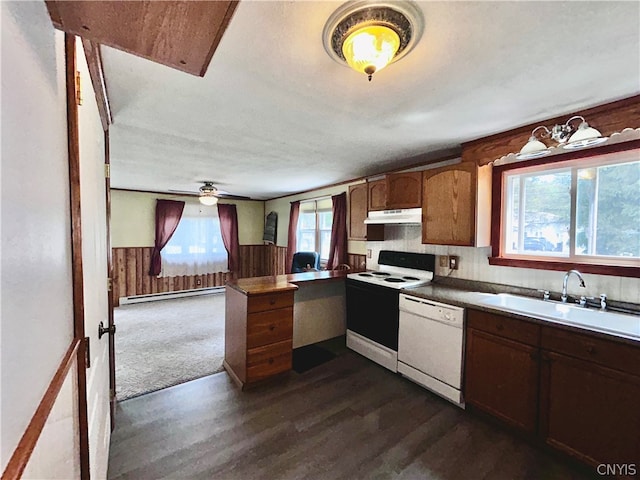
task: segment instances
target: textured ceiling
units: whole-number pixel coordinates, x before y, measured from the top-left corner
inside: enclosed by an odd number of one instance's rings
[[[203,79],[103,46],[105,73],[114,119],[110,132],[113,188],[159,191],[180,190],[197,191],[199,180],[213,180],[221,190],[262,200],[409,165],[438,152],[456,150],[461,143],[557,115],[637,94],[640,90],[640,2],[418,2],[425,19],[425,32],[414,50],[367,81],[366,77],[334,62],[323,49],[322,30],[327,19],[342,2],[263,2],[242,0]]]

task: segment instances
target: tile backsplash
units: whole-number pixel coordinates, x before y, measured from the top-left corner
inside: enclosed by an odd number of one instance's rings
[[[544,289],[560,293],[565,272],[489,265],[490,247],[479,248],[451,246],[425,245],[421,244],[421,227],[417,225],[385,225],[385,241],[377,242],[367,242],[367,249],[371,250],[372,255],[367,260],[367,268],[376,270],[379,251],[383,249],[440,255],[459,255],[459,270],[450,270],[446,267],[440,267],[437,260],[435,275],[538,289]],[[602,293],[606,293],[610,299],[640,304],[640,278],[635,278],[588,274],[584,274],[586,289],[580,288],[575,278],[569,279],[568,292],[573,295],[598,296]]]

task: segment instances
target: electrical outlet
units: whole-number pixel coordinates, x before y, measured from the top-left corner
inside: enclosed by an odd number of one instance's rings
[[[444,255],[441,255],[439,258],[439,266],[443,268],[446,268],[448,265],[448,256]]]
[[[459,265],[459,257],[457,256],[449,256],[449,269],[453,270],[457,270]]]
[[[372,251],[371,249],[367,249],[367,258],[372,258]]]
[[[202,284],[202,280],[200,279],[196,279],[196,286],[200,286]]]

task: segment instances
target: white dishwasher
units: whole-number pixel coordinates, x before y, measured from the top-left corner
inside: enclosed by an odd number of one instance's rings
[[[461,393],[464,329],[464,309],[400,293],[399,306],[400,312],[399,317],[398,372],[410,379],[463,408],[464,404]]]

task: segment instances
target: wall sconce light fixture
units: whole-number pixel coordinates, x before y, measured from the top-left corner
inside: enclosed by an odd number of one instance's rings
[[[597,129],[589,126],[585,119],[581,116],[573,116],[562,125],[558,124],[554,125],[551,130],[544,126],[539,126],[534,129],[528,141],[515,157],[520,160],[526,160],[545,156],[551,152],[548,146],[539,139],[550,137],[565,149],[576,149],[583,148],[599,144],[607,140],[607,137],[603,137]],[[541,129],[545,131],[538,138],[535,133]],[[578,119],[582,121],[576,126],[574,121]]]
[[[381,2],[365,0],[347,3],[334,12],[328,20],[323,31],[323,44],[329,56],[339,63],[347,65],[359,72],[367,75],[370,82],[373,74],[406,55],[415,45],[422,34],[424,23],[420,8],[411,2],[404,1],[396,2]]]

